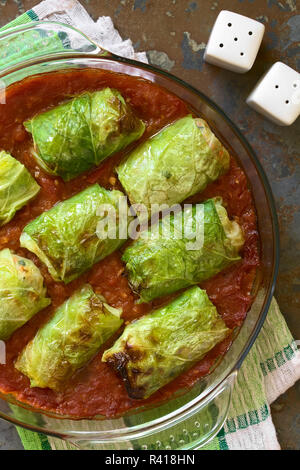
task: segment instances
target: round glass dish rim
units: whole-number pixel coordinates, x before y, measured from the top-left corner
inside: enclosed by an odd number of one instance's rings
[[[113,437],[122,439],[137,438],[141,432],[145,436],[179,423],[197,413],[230,379],[234,379],[238,370],[249,352],[260,331],[266,317],[274,292],[279,266],[279,229],[276,208],[270,184],[259,160],[251,146],[238,128],[222,109],[202,92],[191,85],[170,73],[149,65],[109,53],[103,51],[96,55],[92,53],[54,53],[27,60],[6,68],[0,71],[0,79],[30,67],[55,63],[75,63],[85,61],[108,62],[117,62],[150,72],[155,75],[161,75],[169,80],[174,81],[191,92],[195,94],[225,120],[250,155],[262,184],[272,218],[272,231],[274,246],[273,254],[272,279],[265,296],[264,305],[259,318],[240,355],[236,362],[220,382],[215,383],[206,389],[197,397],[174,411],[152,421],[124,429],[88,431],[79,431],[71,430],[67,432],[50,431],[44,428],[26,423],[0,412],[0,418],[33,431],[40,432],[60,438],[73,437],[85,439],[85,436],[101,438],[105,441]],[[44,414],[56,419],[65,419],[72,420],[72,417],[62,417],[29,407],[28,412]],[[85,418],[78,421],[90,421]],[[6,401],[1,393],[0,398]],[[42,71],[37,74],[47,74]],[[91,69],[91,64],[86,66]],[[54,71],[48,73],[55,73]]]

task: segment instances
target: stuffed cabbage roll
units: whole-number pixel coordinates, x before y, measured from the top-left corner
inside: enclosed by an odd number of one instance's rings
[[[104,353],[102,360],[112,366],[115,370],[124,380],[129,396],[136,399],[145,399],[202,359],[207,352],[224,339],[230,332],[214,306],[209,299],[205,291],[197,287],[193,287],[165,306],[158,309],[128,325],[121,336],[110,349]]]
[[[24,123],[25,128],[32,134],[34,145],[34,155],[41,167],[48,173],[61,176],[64,181],[69,181],[83,172],[102,162],[107,157],[124,148],[132,142],[140,138],[145,129],[145,125],[133,112],[120,93],[116,90],[105,88],[103,90],[78,96],[70,101],[39,115]]]
[[[48,211],[44,213],[25,227],[20,239],[21,246],[36,254],[46,265],[54,280],[68,283],[77,278],[96,263],[120,247],[125,241],[127,237],[127,231],[121,236],[120,220],[121,216],[119,209],[120,197],[125,198],[124,194],[117,190],[109,191],[95,184],[71,198],[58,204]],[[101,221],[106,219],[105,211],[101,214],[101,208],[106,206],[114,210],[116,217],[116,233],[111,237],[104,233],[102,239],[97,226]]]
[[[30,378],[31,387],[50,388],[57,391],[63,388],[66,382],[71,378],[75,371],[82,367],[95,356],[101,346],[119,329],[123,322],[120,318],[121,311],[108,305],[101,295],[95,294],[91,286],[87,284],[77,291],[57,310],[52,319],[41,328],[33,339],[25,348],[20,355],[15,365],[19,371]]]
[[[136,148],[125,161],[121,162],[117,170],[119,178],[132,204],[144,204],[149,210],[152,204],[165,204],[172,206],[201,191],[211,182],[217,179],[229,169],[230,157],[227,151],[212,132],[205,121],[199,118],[194,118],[189,115],[166,127],[160,132]]]
[[[16,255],[8,249],[0,250],[0,340],[8,340],[12,333],[22,326],[41,310],[48,306],[51,302],[47,296],[43,278],[39,270],[32,261]]]
[[[235,221],[230,221],[220,198],[207,200],[203,204],[191,205],[186,205],[184,210],[163,218],[158,224],[154,225],[147,231],[141,232],[140,237],[130,246],[125,251],[122,258],[125,263],[130,284],[133,290],[140,295],[141,301],[148,302],[158,297],[170,294],[180,289],[197,284],[213,276],[226,267],[240,259],[239,252],[244,242],[243,235],[239,224]]]
[[[0,226],[1,226],[9,222],[14,216],[16,211],[20,209],[36,196],[40,189],[39,186],[26,168],[9,154],[2,150],[0,153]]]

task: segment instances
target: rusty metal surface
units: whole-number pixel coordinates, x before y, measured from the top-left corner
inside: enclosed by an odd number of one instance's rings
[[[80,0],[95,20],[101,15],[111,16],[115,24],[123,38],[131,38],[137,51],[147,50],[151,63],[169,71],[201,90],[221,106],[242,131],[254,148],[269,178],[276,201],[279,216],[281,237],[281,260],[279,277],[276,290],[276,296],[282,311],[295,338],[300,339],[299,309],[300,305],[300,167],[299,149],[300,119],[292,126],[283,128],[269,122],[249,108],[244,101],[261,75],[278,59],[295,68],[300,69],[300,10],[296,0],[158,0]],[[256,61],[251,71],[244,75],[237,74],[203,63],[203,56],[206,43],[218,12],[223,9],[228,9],[262,21],[266,27],[266,32]],[[282,449],[300,449],[300,386],[298,385],[281,397],[273,407],[273,415]],[[29,0],[0,0],[0,26],[5,24],[37,3]],[[0,437],[5,434],[0,423]]]

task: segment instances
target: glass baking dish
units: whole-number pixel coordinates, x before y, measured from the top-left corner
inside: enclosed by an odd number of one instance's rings
[[[277,217],[270,185],[256,155],[241,133],[220,108],[201,92],[179,79],[154,67],[117,56],[102,49],[77,30],[58,23],[46,22],[35,22],[28,25],[14,28],[0,34],[0,48],[6,50],[10,66],[6,67],[0,60],[0,90],[33,75],[90,68],[103,69],[119,73],[142,77],[158,84],[180,97],[199,115],[207,121],[219,138],[235,157],[246,173],[256,206],[260,238],[261,264],[253,289],[255,299],[244,323],[237,333],[231,348],[209,376],[203,378],[192,388],[174,396],[170,401],[151,408],[142,407],[119,418],[109,419],[99,416],[93,419],[77,420],[43,412],[17,402],[13,397],[0,394],[0,417],[17,425],[52,436],[64,439],[83,449],[94,448],[103,449],[197,449],[208,443],[224,425],[229,408],[234,382],[242,363],[254,342],[266,317],[273,293],[278,269],[279,238]],[[14,46],[16,42],[22,45],[21,51]],[[32,54],[32,43],[36,46]]]

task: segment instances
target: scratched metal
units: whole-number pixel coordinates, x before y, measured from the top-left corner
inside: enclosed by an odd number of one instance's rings
[[[280,60],[295,68],[300,69],[300,12],[296,0],[200,0],[196,1],[174,0],[81,0],[83,4],[95,20],[101,15],[111,16],[115,24],[124,38],[131,38],[137,50],[147,50],[152,63],[173,73],[200,89],[220,105],[242,131],[254,148],[270,180],[275,197],[280,221],[281,243],[281,263],[276,295],[287,322],[295,337],[300,339],[299,307],[300,303],[300,188],[299,141],[300,119],[292,126],[285,128],[279,127],[267,121],[244,104],[246,98],[258,79],[274,61]],[[228,9],[261,21],[266,25],[266,33],[256,61],[251,71],[244,75],[237,74],[203,63],[203,56],[206,44],[217,14],[222,9]],[[300,449],[300,391],[298,386],[286,393],[273,407],[273,415],[282,447],[286,449]],[[0,25],[3,25],[34,5],[37,1],[23,0],[0,0]],[[6,434],[0,431],[0,437]]]

